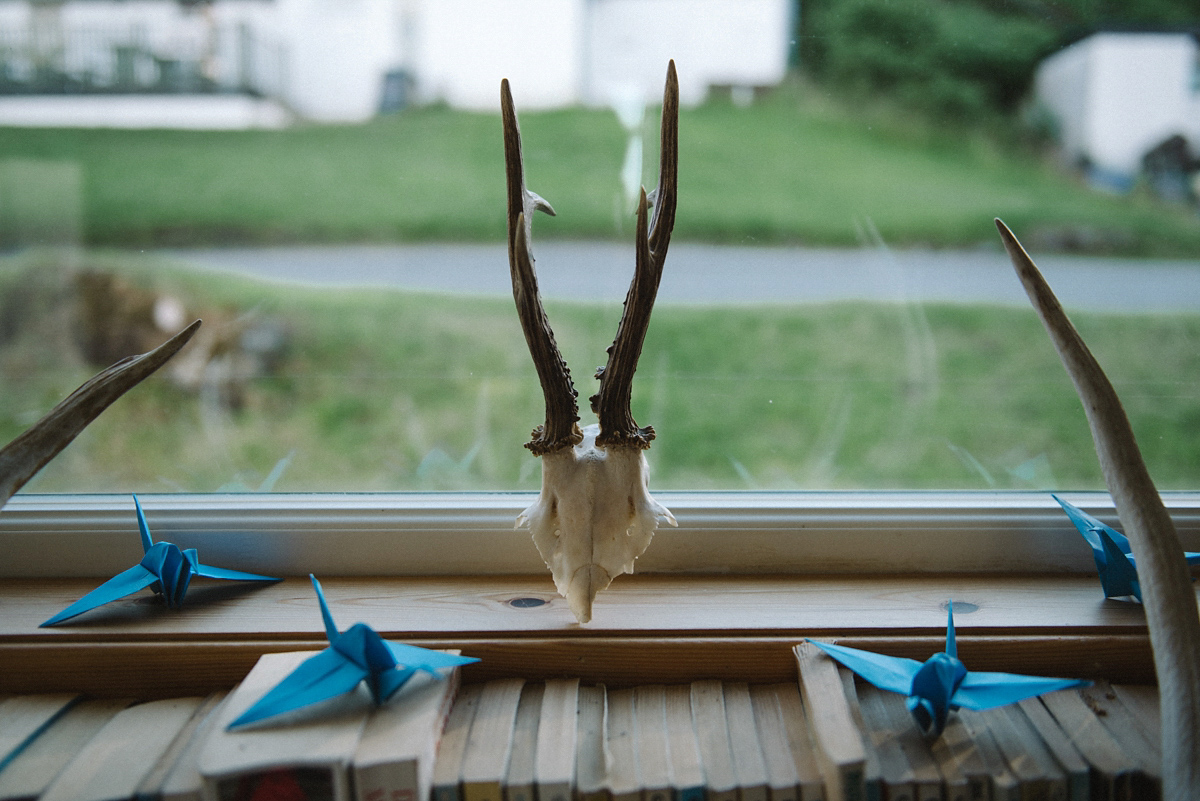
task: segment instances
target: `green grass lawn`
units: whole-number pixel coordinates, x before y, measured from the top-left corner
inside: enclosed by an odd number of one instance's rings
[[[655,488],[1100,488],[1102,483],[1081,407],[1032,310],[843,303],[830,305],[715,308],[664,305],[656,309],[634,385],[634,415],[640,424],[654,424],[659,436],[648,454]],[[215,401],[212,392],[183,390],[161,373],[115,404],[29,486],[29,491],[204,491],[269,487],[280,490],[536,489],[539,464],[522,446],[543,414],[540,390],[509,298],[473,298],[384,291],[319,291],[180,273],[153,262],[93,256],[87,261],[172,293],[216,327],[243,314],[274,321],[289,333],[290,346],[275,372],[248,382],[237,409]],[[1200,476],[1200,315],[1085,316],[1075,321],[1118,387],[1160,488],[1195,488]],[[51,291],[39,310],[38,324],[0,334],[0,442],[12,437],[92,373],[71,347],[71,326]],[[614,334],[621,306],[552,303],[547,310],[582,399],[595,390],[591,373]],[[54,288],[52,261],[29,255],[0,261],[0,301],[39,281]]]
[[[0,129],[0,200],[35,216],[60,213],[52,198],[21,186],[3,186],[5,174],[28,176],[29,162],[75,165],[82,199],[58,201],[76,210],[87,244],[128,246],[325,241],[495,240],[504,235],[502,144],[498,114],[475,114],[436,108],[416,109],[359,126],[298,126],[282,131],[212,132]],[[1092,192],[1043,161],[999,147],[978,132],[939,130],[936,125],[846,107],[809,88],[791,86],[747,109],[716,101],[681,113],[680,191],[676,235],[680,239],[749,243],[855,244],[874,228],[890,245],[960,246],[996,242],[990,219],[1000,215],[1028,242],[1040,247],[1089,239],[1095,249],[1194,256],[1200,249],[1200,223],[1193,214],[1137,196],[1118,198]],[[552,202],[560,216],[539,226],[539,237],[626,237],[633,229],[619,187],[626,137],[611,111],[573,109],[521,114],[529,185]],[[657,121],[651,113],[644,182],[656,180]]]

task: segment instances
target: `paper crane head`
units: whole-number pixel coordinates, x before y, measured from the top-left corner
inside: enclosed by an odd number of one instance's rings
[[[309,574],[319,602],[329,647],[309,658],[231,723],[228,728],[244,726],[321,702],[352,691],[364,680],[376,706],[383,704],[420,670],[440,679],[442,670],[478,661],[473,658],[387,641],[368,625],[360,622],[341,633],[337,628],[318,580]]]
[[[43,623],[42,627],[54,625],[102,605],[147,588],[161,596],[168,607],[176,609],[181,607],[193,576],[231,580],[260,581],[277,581],[277,578],[205,565],[199,561],[196,548],[182,549],[173,543],[153,541],[140,502],[133,496],[144,556],[137,565],[117,575]]]
[[[1132,597],[1142,601],[1141,589],[1136,563],[1129,541],[1124,535],[1056,495],[1052,494],[1076,528],[1091,547],[1096,568],[1106,597],[1126,599]],[[1190,566],[1200,564],[1200,552],[1184,552],[1185,561]]]
[[[894,657],[848,647],[808,640],[877,688],[906,695],[906,704],[919,728],[926,736],[937,737],[944,730],[950,712],[958,708],[985,709],[1004,705],[1047,692],[1087,684],[1083,681],[1048,678],[991,672],[972,672],[958,659],[952,601],[949,605],[945,651],[934,654],[922,663],[908,658]]]

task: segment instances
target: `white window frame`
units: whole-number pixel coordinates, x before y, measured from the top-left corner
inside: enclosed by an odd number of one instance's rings
[[[678,518],[679,528],[661,527],[647,552],[637,561],[638,572],[713,574],[1093,573],[1090,551],[1048,492],[969,491],[965,492],[664,492],[655,494]],[[537,574],[546,570],[526,531],[512,528],[517,514],[534,500],[535,493],[213,494],[139,495],[154,538],[197,549],[207,563],[276,575],[480,575]],[[0,511],[0,578],[104,577],[129,567],[142,556],[130,495],[21,494]],[[1162,493],[1187,550],[1200,550],[1200,491]],[[1059,495],[1117,526],[1111,497],[1102,492],[1064,492]]]

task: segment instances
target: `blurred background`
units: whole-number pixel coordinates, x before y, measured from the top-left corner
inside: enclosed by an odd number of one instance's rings
[[[553,0],[0,0],[0,441],[11,439],[102,366],[152,347],[197,316],[203,332],[165,371],[124,397],[26,487],[27,492],[526,490],[539,486],[539,462],[520,446],[543,417],[541,393],[514,311],[507,272],[499,80],[510,79],[524,134],[527,183],[558,211],[535,222],[533,242],[548,313],[582,399],[591,394],[633,270],[633,209],[639,187],[657,182],[659,109],[668,58],[676,60],[681,88],[679,205],[673,244],[634,387],[634,417],[659,431],[649,456],[656,489],[1071,489],[1103,487],[1081,407],[1001,250],[992,219],[1001,216],[1033,253],[1122,396],[1155,479],[1163,489],[1200,486],[1200,9],[1187,0]]]

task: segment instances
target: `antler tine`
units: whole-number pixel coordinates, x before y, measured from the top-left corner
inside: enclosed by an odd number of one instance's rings
[[[501,96],[507,187],[508,249],[514,298],[522,328],[542,386],[546,410],[545,424],[532,430],[532,440],[525,445],[536,455],[542,455],[580,442],[583,438],[578,426],[577,393],[573,386],[569,370],[557,346],[541,300],[529,246],[532,213],[539,209],[553,216],[554,212],[548,203],[525,188],[519,128],[508,82],[505,78],[501,84]]]
[[[654,207],[652,224],[647,222],[647,208],[650,201],[643,188],[639,202],[636,238],[636,270],[625,300],[624,310],[613,345],[608,348],[608,362],[595,373],[600,382],[599,392],[590,398],[592,408],[600,420],[600,433],[596,440],[598,445],[625,444],[647,448],[656,435],[652,427],[638,428],[630,409],[632,381],[644,340],[660,280],[674,222],[677,193],[678,133],[678,83],[674,62],[670,61],[668,68],[662,110],[659,184],[651,194]]]
[[[46,464],[64,448],[93,420],[122,395],[161,367],[192,338],[202,323],[198,320],[150,352],[119,361],[87,381],[30,428],[0,450],[0,507]]]
[[[1084,407],[1103,474],[1136,559],[1161,696],[1163,746],[1163,798],[1183,798],[1200,786],[1200,615],[1178,535],[1147,470],[1118,395],[1064,311],[1041,274],[1012,232],[997,218],[996,223],[1008,254],[1072,381]]]

